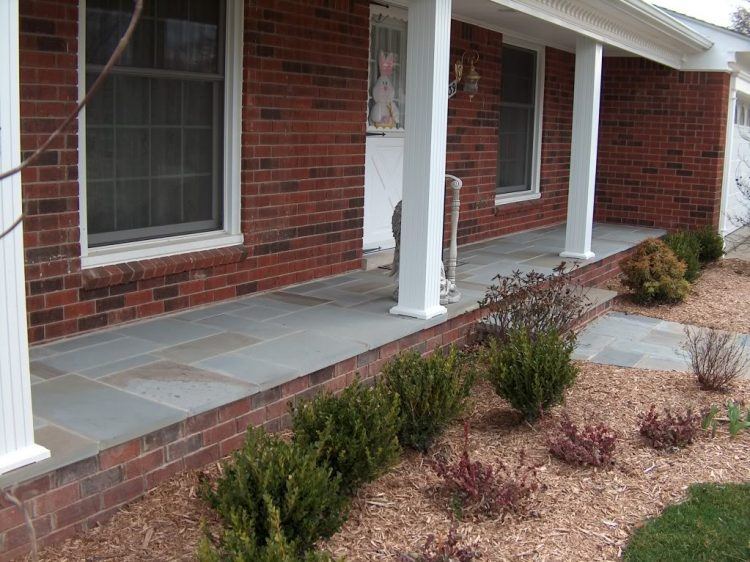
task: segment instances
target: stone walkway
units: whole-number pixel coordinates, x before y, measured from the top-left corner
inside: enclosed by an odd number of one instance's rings
[[[574,354],[575,359],[587,360],[595,363],[648,369],[686,371],[690,370],[689,361],[682,350],[682,345],[685,340],[684,324],[638,315],[613,312],[599,318],[587,326],[579,335],[578,346]],[[750,335],[740,335],[746,350],[750,355]]]
[[[564,245],[565,225],[512,234],[460,248],[457,278],[463,297],[459,303],[448,306],[448,315],[424,321],[390,315],[394,280],[383,270],[357,272],[130,324],[32,348],[30,353],[36,442],[53,450],[52,458],[0,477],[0,487],[87,457],[103,450],[208,410],[254,394],[444,322],[473,309],[496,274],[508,274],[516,269],[549,273],[562,259],[558,256]],[[596,224],[593,235],[594,262],[626,250],[647,237],[660,236],[664,231],[626,226]]]

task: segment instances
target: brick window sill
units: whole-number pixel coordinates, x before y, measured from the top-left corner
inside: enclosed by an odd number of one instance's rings
[[[243,245],[236,245],[220,248],[203,250],[175,255],[126,262],[118,264],[89,268],[82,271],[82,287],[87,290],[123,284],[148,279],[176,274],[187,271],[212,267],[240,262],[246,258],[249,250]]]

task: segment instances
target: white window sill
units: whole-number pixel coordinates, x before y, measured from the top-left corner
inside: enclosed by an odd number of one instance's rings
[[[541,192],[523,192],[521,193],[512,193],[496,195],[495,198],[495,204],[496,206],[525,201],[536,200],[541,198]]]
[[[222,231],[186,235],[105,246],[89,249],[88,255],[82,256],[81,265],[83,269],[98,267],[154,258],[183,254],[192,252],[222,248],[242,244],[244,240],[243,234],[229,234]]]

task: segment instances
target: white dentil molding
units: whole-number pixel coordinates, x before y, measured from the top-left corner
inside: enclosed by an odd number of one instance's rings
[[[706,51],[713,45],[710,40],[664,13],[636,0],[612,0],[605,2],[598,0],[490,0],[496,4],[505,6],[571,30],[603,43],[608,44],[675,68],[681,68],[685,57]]]

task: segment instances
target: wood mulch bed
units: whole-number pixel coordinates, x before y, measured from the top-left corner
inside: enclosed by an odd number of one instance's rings
[[[519,422],[516,414],[484,383],[477,384],[469,417],[471,458],[490,462],[499,458],[513,467],[522,449],[533,462],[542,464],[538,476],[543,487],[529,501],[522,513],[500,518],[462,521],[457,528],[467,542],[474,543],[485,561],[524,560],[616,560],[633,529],[668,505],[682,500],[690,483],[750,480],[750,431],[731,439],[723,425],[715,438],[703,437],[687,449],[672,453],[658,452],[647,446],[637,434],[637,415],[651,405],[699,408],[731,397],[750,401],[750,380],[740,380],[729,395],[700,391],[689,374],[643,370],[581,363],[581,375],[567,397],[566,406],[555,408],[546,419],[533,426]],[[324,547],[351,561],[394,560],[398,553],[418,547],[429,533],[445,536],[451,524],[450,509],[426,456],[408,452],[401,463],[377,481],[363,488],[354,500],[348,522]],[[115,516],[110,522],[42,553],[42,561],[158,560],[192,560],[201,534],[201,519],[216,525],[213,515],[196,495],[197,472],[174,478]],[[565,409],[576,423],[605,421],[620,434],[614,467],[607,469],[572,467],[548,455],[545,434]],[[463,446],[462,423],[456,423],[437,443],[430,454],[459,455]],[[215,465],[207,471],[216,475]]]
[[[644,306],[635,303],[629,298],[627,290],[618,279],[609,284],[608,288],[621,293],[614,308],[624,312],[659,318],[685,324],[690,324],[741,333],[750,333],[750,262],[737,259],[725,259],[707,266],[691,288],[690,293],[682,303],[671,305]]]

